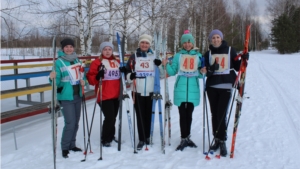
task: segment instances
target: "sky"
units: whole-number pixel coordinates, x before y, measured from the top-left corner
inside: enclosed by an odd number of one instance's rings
[[[269,34],[270,28],[270,17],[269,19],[266,15],[265,8],[266,10],[266,1],[268,0],[255,0],[258,8],[257,11],[258,11],[258,15],[257,17],[259,21],[262,25],[262,27],[264,34]],[[32,15],[21,12],[23,14],[17,13],[19,11],[16,11],[17,18],[27,20],[25,19],[29,20],[29,25],[28,27],[34,26],[39,27],[41,26],[41,20],[33,19],[32,18],[33,16]],[[22,4],[26,3],[26,2],[18,0],[17,1],[5,0],[3,1],[1,1],[1,8],[4,8],[8,6],[8,5],[13,6],[17,5],[18,4]],[[239,0],[239,2],[243,5],[247,5],[253,0]],[[49,23],[49,17],[48,19],[42,18],[42,25],[45,25]],[[8,32],[4,29],[2,29],[3,33],[4,33]],[[232,1],[228,1],[229,4]],[[20,22],[18,25],[22,25]],[[41,0],[38,2],[43,1],[45,0]],[[1,14],[4,16],[6,15]],[[23,28],[22,26],[20,29]]]
[[[248,63],[245,90],[245,96],[250,98],[244,100],[238,128],[234,158],[224,157],[218,160],[215,156],[219,151],[209,155],[212,160],[206,160],[202,152],[208,149],[208,133],[206,132],[205,146],[203,150],[203,118],[203,98],[201,94],[201,104],[194,109],[191,133],[191,139],[199,146],[195,148],[187,148],[182,151],[175,151],[180,139],[178,108],[174,105],[171,110],[171,131],[170,146],[166,145],[166,154],[161,154],[160,146],[159,125],[157,111],[153,139],[154,145],[148,147],[148,151],[144,150],[138,151],[138,154],[134,154],[130,139],[127,117],[123,114],[121,151],[117,151],[117,144],[112,142],[112,147],[102,149],[103,161],[98,161],[100,154],[100,110],[97,106],[91,136],[91,143],[93,154],[88,153],[86,162],[80,162],[85,156],[81,153],[72,152],[66,160],[61,155],[61,150],[59,144],[61,138],[63,123],[63,117],[58,118],[57,169],[64,169],[68,168],[77,169],[96,169],[100,168],[115,169],[119,168],[126,169],[150,169],[154,168],[171,169],[184,169],[188,168],[195,169],[201,168],[228,169],[238,168],[243,169],[265,169],[269,168],[276,169],[295,169],[300,167],[299,155],[300,147],[300,102],[299,98],[300,92],[300,66],[300,53],[280,55],[276,50],[263,50],[265,51],[250,52],[250,58]],[[31,169],[35,168],[44,169],[53,168],[51,125],[50,115],[46,113],[39,117],[35,116],[18,121],[7,123],[1,125],[1,169],[8,169],[16,168],[21,169]],[[228,139],[226,143],[228,151],[230,150],[233,126],[235,103],[228,127]],[[82,122],[81,120],[77,136],[77,146],[83,149],[84,145]],[[94,99],[86,102],[88,115],[90,123],[93,112]],[[175,76],[168,78],[170,97],[173,101],[173,88],[175,80]],[[1,101],[1,107],[13,106],[7,103],[15,100],[6,99]],[[14,125],[18,150],[15,150],[14,136],[12,130]],[[132,101],[129,99],[131,114],[132,116]],[[42,83],[40,79],[36,78],[35,83]],[[200,88],[202,92],[202,79],[200,79]],[[164,92],[163,86],[160,92]],[[118,119],[115,126],[118,126]],[[50,94],[45,97],[50,98]]]

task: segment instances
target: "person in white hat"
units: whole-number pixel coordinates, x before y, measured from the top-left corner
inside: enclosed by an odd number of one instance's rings
[[[150,48],[152,40],[151,36],[147,34],[144,34],[139,37],[138,48],[134,54],[130,56],[126,66],[127,74],[126,76],[129,83],[135,83],[135,89],[133,90],[134,106],[136,111],[139,142],[137,145],[137,150],[141,150],[145,144],[149,144],[151,122],[152,110],[152,99],[154,87],[154,78],[155,72],[154,70],[155,66],[161,66],[161,60],[157,59]]]

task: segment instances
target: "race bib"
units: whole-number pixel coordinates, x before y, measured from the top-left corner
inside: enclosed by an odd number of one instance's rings
[[[119,63],[115,60],[110,60],[104,59],[103,58],[102,63],[104,66],[106,70],[105,69],[104,79],[103,77],[104,82],[106,80],[115,80],[120,79]]]
[[[219,65],[219,69],[217,71],[216,69],[214,74],[229,74],[230,70],[230,62],[228,56],[228,54],[213,54],[211,57],[210,64],[211,66],[213,64],[216,59],[216,61]]]
[[[74,64],[69,66],[66,66],[68,72],[70,77],[70,81],[71,85],[76,85],[80,83],[81,75],[81,71],[80,73],[81,64],[79,63]]]
[[[154,55],[149,55],[151,56],[143,57],[136,57],[136,62],[135,67],[136,75],[137,77],[141,77],[154,76],[155,74],[154,68],[154,64],[153,59],[154,61]]]
[[[198,69],[198,65],[199,59],[197,55],[181,55],[179,59],[179,70],[178,74],[181,75],[189,77],[194,76],[198,76],[199,74]]]

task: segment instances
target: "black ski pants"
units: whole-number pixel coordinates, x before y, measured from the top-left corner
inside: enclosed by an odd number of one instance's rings
[[[104,119],[102,127],[102,135],[101,137],[102,143],[108,142],[112,142],[113,138],[114,140],[115,130],[115,126],[116,118],[118,114],[119,106],[119,102],[118,98],[114,99],[102,100],[102,106],[98,103],[101,108],[105,118]]]
[[[186,138],[190,135],[192,120],[192,116],[194,108],[194,107],[193,103],[187,102],[182,102],[180,106],[178,107],[179,111],[180,118],[179,120],[180,122],[181,138]]]
[[[143,141],[146,142],[146,139],[150,138],[151,121],[152,115],[152,98],[153,94],[151,92],[150,96],[142,96],[139,94],[135,92],[132,93],[135,95],[134,107],[136,111],[137,126],[139,138],[139,141]]]
[[[209,100],[211,112],[212,118],[211,116],[212,122],[213,134],[215,138],[225,141],[227,140],[227,117],[227,113],[230,101],[232,91],[230,90],[232,89],[223,89],[208,87],[207,90],[207,95]]]

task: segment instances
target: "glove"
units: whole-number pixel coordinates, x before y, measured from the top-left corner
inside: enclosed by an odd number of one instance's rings
[[[154,63],[156,66],[160,66],[162,62],[162,61],[158,59],[154,59]]]
[[[100,69],[102,70],[99,70],[97,76],[96,74],[96,79],[98,82],[100,78],[104,78],[104,69]]]
[[[249,53],[248,52],[244,54],[241,56],[242,59],[249,60]]]
[[[124,73],[125,75],[127,71],[125,67],[126,66],[121,66],[123,67],[119,67],[120,72]]]
[[[209,70],[213,72],[216,70],[219,70],[219,65],[216,60],[215,60],[214,64],[209,67]]]
[[[131,80],[136,79],[136,72],[130,74],[130,78]]]
[[[213,75],[213,73],[216,72],[214,71],[219,69],[219,65],[216,60],[215,60],[214,64],[210,66],[207,70],[207,77],[211,77],[209,76]]]

